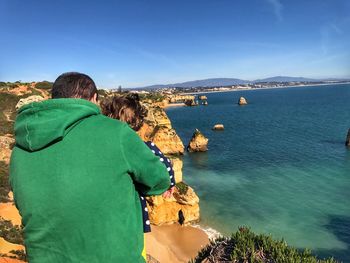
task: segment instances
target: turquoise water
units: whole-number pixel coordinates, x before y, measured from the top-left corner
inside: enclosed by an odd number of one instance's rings
[[[344,146],[347,131],[350,126],[350,84],[232,92],[206,94],[209,106],[171,108],[166,111],[184,144],[188,142],[195,128],[200,129],[209,139],[209,150],[205,153],[184,154],[184,177],[186,182],[194,187],[201,200],[201,225],[213,227],[222,233],[229,235],[242,225],[250,226],[256,232],[269,233],[278,238],[284,238],[289,244],[302,248],[312,248],[320,257],[333,256],[345,262],[350,262],[350,150]],[[241,95],[247,98],[249,105],[240,107],[236,103]],[[210,130],[217,123],[223,123],[226,129],[222,132]]]

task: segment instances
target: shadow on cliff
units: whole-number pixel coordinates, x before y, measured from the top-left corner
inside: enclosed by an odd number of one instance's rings
[[[327,257],[331,255],[332,256],[337,260],[339,260],[345,263],[346,262],[350,262],[350,217],[344,216],[330,216],[330,220],[328,224],[324,226],[330,231],[341,241],[346,244],[347,248],[343,250],[336,249],[326,250],[316,250],[316,248],[313,252],[319,256],[317,257],[323,258]]]

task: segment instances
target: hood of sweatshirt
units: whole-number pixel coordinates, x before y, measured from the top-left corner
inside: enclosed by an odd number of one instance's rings
[[[25,150],[30,151],[36,151],[49,146],[53,143],[62,140],[67,133],[72,129],[81,121],[91,116],[100,114],[100,110],[98,106],[86,100],[69,98],[67,99],[50,99],[45,101],[32,103],[24,106],[19,110],[15,123],[15,133],[16,145]]]

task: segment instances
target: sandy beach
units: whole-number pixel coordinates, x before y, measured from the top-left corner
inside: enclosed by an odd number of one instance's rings
[[[147,234],[146,235],[146,248],[147,254],[149,254],[161,263],[173,263],[188,262],[192,258],[193,258],[197,255],[199,250],[207,245],[209,241],[207,234],[201,229],[189,226],[181,226],[177,224],[171,224],[173,225],[156,226],[152,226],[152,232]]]
[[[185,103],[168,103],[170,104],[166,104],[165,107],[165,108],[174,107],[181,107],[186,106]]]

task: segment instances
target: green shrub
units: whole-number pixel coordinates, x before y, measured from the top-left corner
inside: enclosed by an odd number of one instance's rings
[[[15,118],[16,114],[15,106],[21,97],[16,95],[3,92],[0,92],[0,135],[3,135],[8,133],[13,134],[13,122]]]
[[[16,244],[23,245],[24,242],[23,237],[23,232],[22,227],[12,225],[11,221],[7,220],[4,220],[1,216],[0,218],[0,237],[11,243]],[[10,254],[0,254],[0,257],[6,257],[13,258],[25,261],[28,261],[27,256],[24,250],[12,250],[11,249]]]
[[[180,182],[175,185],[181,195],[185,195],[187,193],[188,189],[188,185],[183,182]]]
[[[7,164],[3,161],[0,161],[0,202],[7,202],[9,201],[8,194],[10,192],[11,188],[9,182],[9,168]]]
[[[152,93],[146,94],[139,93],[140,100],[143,101],[150,100],[154,102],[160,102],[164,100],[165,98],[165,96],[159,93],[155,92],[150,92]]]
[[[97,93],[98,93],[100,99],[103,98],[107,97],[108,96],[108,92],[106,90],[102,89],[98,89]]]
[[[198,263],[207,260],[206,262],[222,262],[253,263],[288,262],[292,263],[296,262],[311,263],[333,263],[337,262],[332,258],[320,260],[315,257],[308,249],[301,251],[293,247],[289,246],[282,240],[275,240],[270,236],[262,234],[257,235],[250,231],[250,229],[242,226],[237,232],[233,234],[231,238],[221,237],[211,242],[208,246],[201,250],[195,259],[190,262]]]
[[[53,84],[52,82],[46,81],[41,81],[43,82],[38,82],[35,84],[35,88],[40,89],[51,89]]]
[[[33,95],[38,95],[42,96],[41,92],[32,88],[30,88],[31,93],[29,93],[22,95],[18,95],[9,93],[5,91],[0,91],[0,136],[7,134],[13,134],[14,132],[13,128],[14,124],[14,121],[16,117],[16,111],[15,107],[19,100]]]
[[[14,256],[10,256],[10,258],[13,258],[18,259],[24,261],[26,261],[27,263],[28,259],[27,256],[24,250],[11,250],[10,253],[16,255]]]
[[[14,226],[9,220],[4,220],[1,216],[0,218],[0,237],[4,238],[7,241],[11,243],[24,245],[23,244],[24,242],[23,237],[23,233],[22,228],[18,226]]]
[[[31,96],[36,95],[43,96],[43,92],[42,94],[41,90],[30,88],[27,89],[31,92],[30,94],[26,94],[26,96]]]

